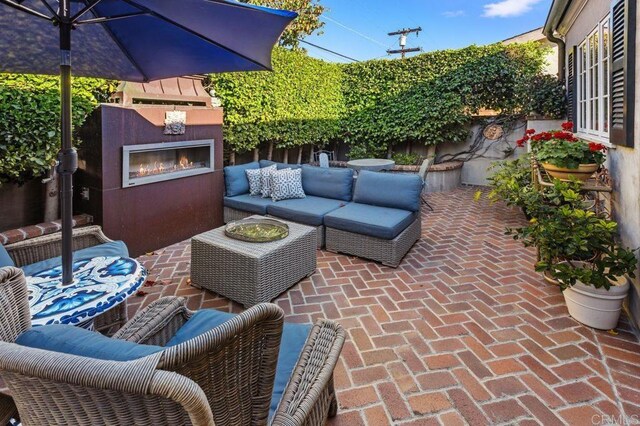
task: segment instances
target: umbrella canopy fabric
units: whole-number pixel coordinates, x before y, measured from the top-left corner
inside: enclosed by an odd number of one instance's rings
[[[71,68],[73,64],[75,75],[141,82],[179,76],[204,73],[266,70],[270,69],[271,51],[278,38],[297,13],[247,5],[230,0],[0,0],[0,72],[47,74],[60,74],[61,100],[61,149],[58,159],[57,171],[61,176],[62,266],[64,284],[72,284],[72,201],[73,195],[72,176],[77,168],[77,154],[72,145],[71,110]]]
[[[270,69],[272,47],[288,24],[297,15],[293,12],[277,10],[222,0],[86,0],[71,2],[70,18],[75,19],[72,37],[74,75],[139,82],[192,74],[261,70]],[[60,62],[58,30],[53,25],[59,2],[50,0],[2,0],[0,4],[0,72],[47,74],[58,74]],[[39,13],[42,17],[27,13],[21,8],[27,8]]]

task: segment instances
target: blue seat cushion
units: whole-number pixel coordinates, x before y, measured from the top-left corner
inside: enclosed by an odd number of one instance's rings
[[[88,259],[96,257],[106,256],[123,257],[129,257],[129,253],[126,244],[122,241],[113,241],[74,251],[73,256],[74,260]],[[61,265],[61,257],[56,257],[31,264],[26,265],[21,268],[26,275],[29,276],[46,269],[50,269]]]
[[[353,170],[346,168],[323,168],[306,165],[302,166],[302,183],[305,194],[309,195],[346,201],[351,201],[353,189]]]
[[[353,201],[357,203],[373,205],[383,207],[387,207],[415,212],[419,211],[420,207],[423,182],[421,178],[416,174],[380,173],[382,172],[361,171],[358,175],[357,181],[355,185]]]
[[[267,214],[267,206],[274,204],[271,198],[263,198],[259,195],[253,196],[246,194],[230,197],[224,197],[224,206],[240,210],[263,215]]]
[[[267,207],[267,213],[276,217],[311,226],[318,226],[322,225],[325,214],[345,206],[347,202],[339,200],[312,196],[308,196],[305,198],[284,200],[273,203]]]
[[[412,223],[416,217],[416,213],[410,211],[397,209],[386,207],[375,206],[357,203],[351,203],[346,206],[325,215],[324,223],[327,227],[389,240],[393,239]]]
[[[270,411],[270,416],[273,415],[282,396],[304,346],[306,340],[311,329],[311,325],[301,324],[291,324],[285,323],[283,329],[274,385],[272,396]],[[166,346],[172,346],[185,342],[218,326],[233,317],[235,315],[214,310],[200,310],[193,315],[178,331]]]
[[[2,244],[0,244],[0,267],[7,267],[11,266],[11,267],[15,266],[15,264]]]
[[[129,361],[147,356],[163,350],[164,348],[160,346],[138,344],[133,342],[110,338],[99,333],[82,328],[66,324],[52,324],[32,328],[19,335],[16,341],[19,345],[68,354],[104,360],[123,361]]]
[[[262,168],[270,166],[275,164],[276,165],[278,170],[287,169],[285,168],[297,169],[303,167],[299,164],[292,164],[286,163],[276,162],[269,160],[260,160],[259,162],[260,168]]]
[[[227,166],[223,168],[225,187],[225,195],[231,197],[238,195],[244,194],[249,192],[249,182],[245,172],[248,169],[256,169],[260,168],[260,164],[256,162],[249,163],[235,166]]]

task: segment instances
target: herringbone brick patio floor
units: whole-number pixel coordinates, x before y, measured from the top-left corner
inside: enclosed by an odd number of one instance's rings
[[[436,212],[423,212],[423,236],[396,270],[352,257],[318,251],[318,271],[275,300],[286,311],[288,321],[311,322],[323,317],[339,321],[349,334],[335,373],[340,412],[329,424],[351,426],[397,424],[425,425],[538,424],[622,424],[623,419],[640,422],[640,343],[624,319],[615,333],[597,331],[581,325],[569,317],[559,288],[549,284],[533,271],[534,252],[504,234],[504,227],[523,224],[522,214],[503,205],[474,200],[475,187],[428,196]],[[190,251],[186,241],[140,258],[151,272],[152,285],[128,302],[129,315],[162,295],[186,296],[192,309],[209,308],[238,312],[243,308],[215,294],[189,287]]]

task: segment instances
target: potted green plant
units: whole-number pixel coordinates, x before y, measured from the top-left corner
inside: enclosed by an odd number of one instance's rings
[[[548,203],[541,203],[532,212],[535,216],[526,227],[508,231],[529,246],[537,246],[540,251],[540,260],[536,265],[536,270],[547,274],[558,281],[562,288],[569,312],[575,319],[594,328],[605,329],[614,328],[618,321],[623,301],[629,290],[627,276],[634,276],[637,263],[634,251],[621,247],[616,243],[617,223],[593,212],[580,207],[581,200],[572,183],[564,183],[556,180],[552,193],[555,198],[547,198],[555,201]]]
[[[518,145],[522,146],[528,141],[536,158],[541,164],[544,169],[551,177],[563,180],[568,180],[572,178],[582,181],[588,180],[599,168],[604,163],[606,148],[603,144],[585,141],[576,137],[570,130],[574,124],[567,122],[562,124],[563,130],[536,133],[531,128],[524,137],[518,141]]]

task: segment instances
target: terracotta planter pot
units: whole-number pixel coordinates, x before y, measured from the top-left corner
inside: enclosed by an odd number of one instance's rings
[[[573,177],[581,181],[586,181],[598,170],[599,166],[598,164],[580,164],[577,169],[562,168],[548,163],[542,163],[542,166],[551,177],[559,179],[563,181],[569,181]]]
[[[617,281],[613,283],[609,290],[602,288],[597,288],[578,282],[573,286],[568,288],[563,291],[564,298],[570,315],[575,319],[585,325],[598,329],[607,330],[614,329],[617,325],[620,315],[623,302],[626,297],[630,287],[627,277],[620,277]]]

